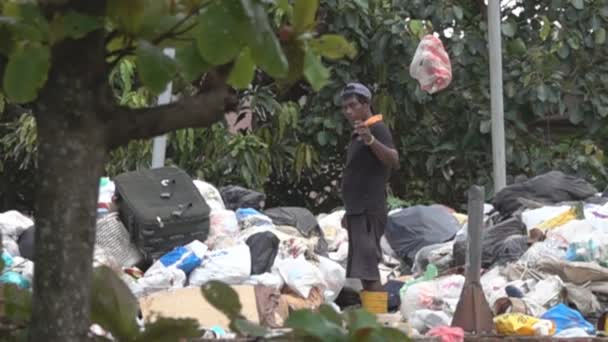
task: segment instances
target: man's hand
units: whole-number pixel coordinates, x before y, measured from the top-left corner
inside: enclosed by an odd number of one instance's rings
[[[367,126],[363,121],[355,121],[354,126],[355,131],[358,135],[362,139],[364,143],[369,144],[372,139],[372,135],[370,130]]]

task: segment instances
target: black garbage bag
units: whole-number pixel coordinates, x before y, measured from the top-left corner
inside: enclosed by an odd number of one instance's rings
[[[528,243],[527,233],[525,225],[519,218],[515,217],[507,220],[488,228],[484,229],[482,241],[482,267],[489,267],[495,264],[502,264],[517,260],[525,253],[528,247]],[[459,266],[464,265],[466,260],[467,240],[460,240],[454,242],[453,253],[453,266]]]
[[[22,233],[19,237],[17,242],[19,247],[19,251],[22,257],[30,260],[34,260],[35,242],[35,226],[31,226]]]
[[[417,252],[424,247],[431,245],[445,242],[453,239],[459,229],[459,225],[456,219],[445,207],[438,205],[426,206],[419,205],[404,209],[389,216],[385,232],[386,237],[391,247],[400,258],[410,265],[412,264]]]
[[[507,217],[519,209],[521,205],[518,199],[522,198],[547,204],[553,204],[568,201],[575,201],[584,200],[595,195],[598,192],[596,188],[583,179],[568,175],[558,171],[552,171],[547,173],[533,178],[524,182],[510,185],[498,192],[492,202],[494,207],[502,215]]]
[[[394,280],[390,280],[383,286],[388,296],[388,312],[394,312],[400,309],[401,304],[400,291],[403,286],[406,283],[399,281]]]
[[[266,197],[263,193],[237,186],[230,185],[220,188],[220,193],[225,205],[228,210],[236,210],[242,208],[252,208],[258,210],[262,210],[265,204]]]
[[[247,239],[246,242],[250,249],[251,257],[251,264],[252,268],[251,273],[253,275],[264,274],[262,273],[270,272],[277,255],[280,241],[276,235],[267,231],[254,234]]]
[[[273,223],[276,225],[282,225],[296,228],[301,235],[306,238],[319,237],[319,241],[315,249],[315,253],[325,256],[327,256],[328,250],[328,245],[324,237],[323,232],[318,224],[316,217],[308,209],[300,207],[276,207],[264,211],[265,215],[272,219]]]

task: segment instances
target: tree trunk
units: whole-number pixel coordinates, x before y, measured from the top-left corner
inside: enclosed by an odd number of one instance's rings
[[[37,193],[35,213],[36,235],[34,297],[30,336],[30,341],[84,341],[90,325],[90,287],[92,271],[92,255],[95,237],[96,208],[99,178],[102,174],[107,151],[103,126],[93,110],[95,106],[95,99],[91,91],[85,88],[78,89],[78,83],[71,79],[69,83],[59,82],[42,97],[36,110],[39,142],[39,154],[37,179]]]

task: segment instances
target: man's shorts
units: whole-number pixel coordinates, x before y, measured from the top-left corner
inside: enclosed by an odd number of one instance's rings
[[[380,245],[380,240],[384,232],[387,221],[387,214],[362,214],[360,215],[347,215],[346,222],[349,241],[348,255],[346,277],[351,278],[371,281],[376,280],[380,280],[378,265],[382,259],[382,251]]]

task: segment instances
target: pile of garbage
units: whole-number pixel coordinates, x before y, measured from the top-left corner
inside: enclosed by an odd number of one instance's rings
[[[485,208],[482,248],[482,272],[481,283],[487,300],[493,312],[496,332],[503,336],[589,337],[604,334],[608,294],[608,199],[584,180],[553,171],[505,188]],[[463,272],[467,247],[467,229],[466,216],[457,215],[463,226],[452,240],[420,249],[414,258],[414,270],[416,274],[401,290],[401,312],[415,330],[423,334],[433,329],[450,327],[464,282]]]
[[[148,260],[133,243],[115,204],[116,185],[109,179],[103,178],[100,183],[96,242],[94,256],[95,265],[107,265],[116,271],[139,301],[143,318],[152,318],[154,313],[169,316],[188,316],[198,319],[201,325],[225,333],[225,324],[195,289],[211,280],[217,280],[233,286],[240,295],[245,317],[268,327],[280,328],[291,311],[305,308],[314,309],[327,302],[339,312],[361,306],[361,281],[346,278],[345,270],[348,253],[348,235],[342,223],[345,212],[341,210],[316,216],[306,208],[296,207],[265,208],[265,194],[236,186],[218,188],[202,180],[192,181],[209,207],[209,231],[205,241],[193,240],[168,252],[155,260]],[[484,206],[484,228],[482,246],[482,287],[494,314],[496,333],[507,336],[587,337],[602,333],[608,295],[608,200],[586,181],[556,172],[551,172],[521,183],[509,185]],[[387,310],[395,327],[406,322],[412,335],[445,336],[462,334],[450,327],[465,281],[464,272],[467,249],[467,216],[442,205],[418,206],[391,210],[381,243],[383,257],[379,267],[381,279],[388,296]],[[13,283],[25,289],[31,286],[34,266],[32,262],[34,221],[15,211],[0,214],[0,227],[3,237],[3,259],[5,266],[0,283]]]

